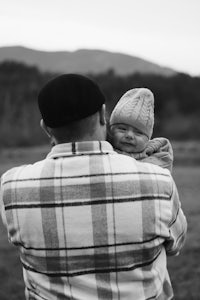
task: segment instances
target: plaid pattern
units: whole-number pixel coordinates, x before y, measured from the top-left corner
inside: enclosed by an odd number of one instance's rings
[[[19,247],[26,289],[26,299],[32,300],[93,299],[109,300],[116,299],[173,299],[173,294],[170,281],[166,267],[166,253],[173,255],[178,253],[184,242],[187,224],[181,208],[176,188],[169,171],[150,164],[140,163],[133,158],[115,153],[109,142],[83,142],[56,145],[44,160],[31,165],[27,165],[11,169],[2,176],[1,188],[3,204],[2,209],[2,215],[7,228],[10,241]]]

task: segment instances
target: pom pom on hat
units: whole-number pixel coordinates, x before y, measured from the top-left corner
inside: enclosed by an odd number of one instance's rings
[[[55,128],[63,126],[75,121],[85,118],[97,112],[105,102],[105,98],[103,94],[97,84],[90,79],[84,76],[76,74],[65,74],[55,78],[47,83],[41,90],[38,96],[38,103],[41,114],[45,124],[51,128]]]
[[[149,89],[145,88],[135,88],[126,92],[120,99],[116,105],[111,115],[110,120],[110,125],[118,124],[121,123],[126,124],[132,126],[136,128],[142,132],[150,138],[151,138],[153,132],[154,120],[154,95]]]

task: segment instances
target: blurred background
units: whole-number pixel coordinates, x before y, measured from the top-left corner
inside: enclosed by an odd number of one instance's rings
[[[200,54],[200,20],[199,16],[200,0],[100,0],[61,0],[53,1],[9,0],[1,2],[0,22],[0,175],[11,167],[26,163],[31,163],[44,158],[50,149],[49,141],[39,126],[40,116],[37,104],[37,95],[39,90],[49,79],[64,73],[78,73],[87,75],[98,83],[106,96],[108,118],[114,106],[125,91],[137,87],[148,87],[155,95],[155,124],[153,137],[167,137],[171,141],[174,151],[174,169],[172,174],[177,184],[183,208],[188,220],[188,239],[180,256],[169,259],[168,264],[176,299],[199,299],[200,258],[199,254],[200,242],[200,198]],[[6,232],[0,222],[0,300],[24,300],[24,288],[20,263],[16,249],[8,244]]]

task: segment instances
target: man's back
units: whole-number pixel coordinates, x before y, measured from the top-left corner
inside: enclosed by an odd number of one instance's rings
[[[108,142],[81,142],[56,145],[46,159],[33,165],[24,166],[10,170],[2,177],[2,189],[5,208],[6,220],[11,241],[20,247],[21,256],[24,272],[27,299],[126,299],[172,299],[173,295],[166,267],[166,251],[170,254],[176,254],[182,246],[186,230],[186,221],[180,207],[176,188],[169,172],[153,165],[137,162],[132,158],[115,153]]]

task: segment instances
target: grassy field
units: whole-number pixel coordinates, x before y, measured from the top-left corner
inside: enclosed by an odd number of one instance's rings
[[[200,278],[200,199],[200,165],[189,166],[191,165],[183,166],[179,164],[174,167],[173,175],[178,188],[183,209],[186,215],[188,222],[188,231],[187,240],[184,248],[178,257],[170,257],[168,260],[168,267],[174,290],[176,300],[200,300],[200,286],[199,282]],[[8,243],[6,233],[0,220],[0,300],[24,300],[24,287],[21,267],[18,256],[17,249]],[[19,165],[28,162],[33,162],[45,156],[45,152],[49,150],[46,146],[43,148],[21,149],[20,152],[18,149],[10,151],[2,150],[0,154],[0,175],[6,170],[15,165]]]

